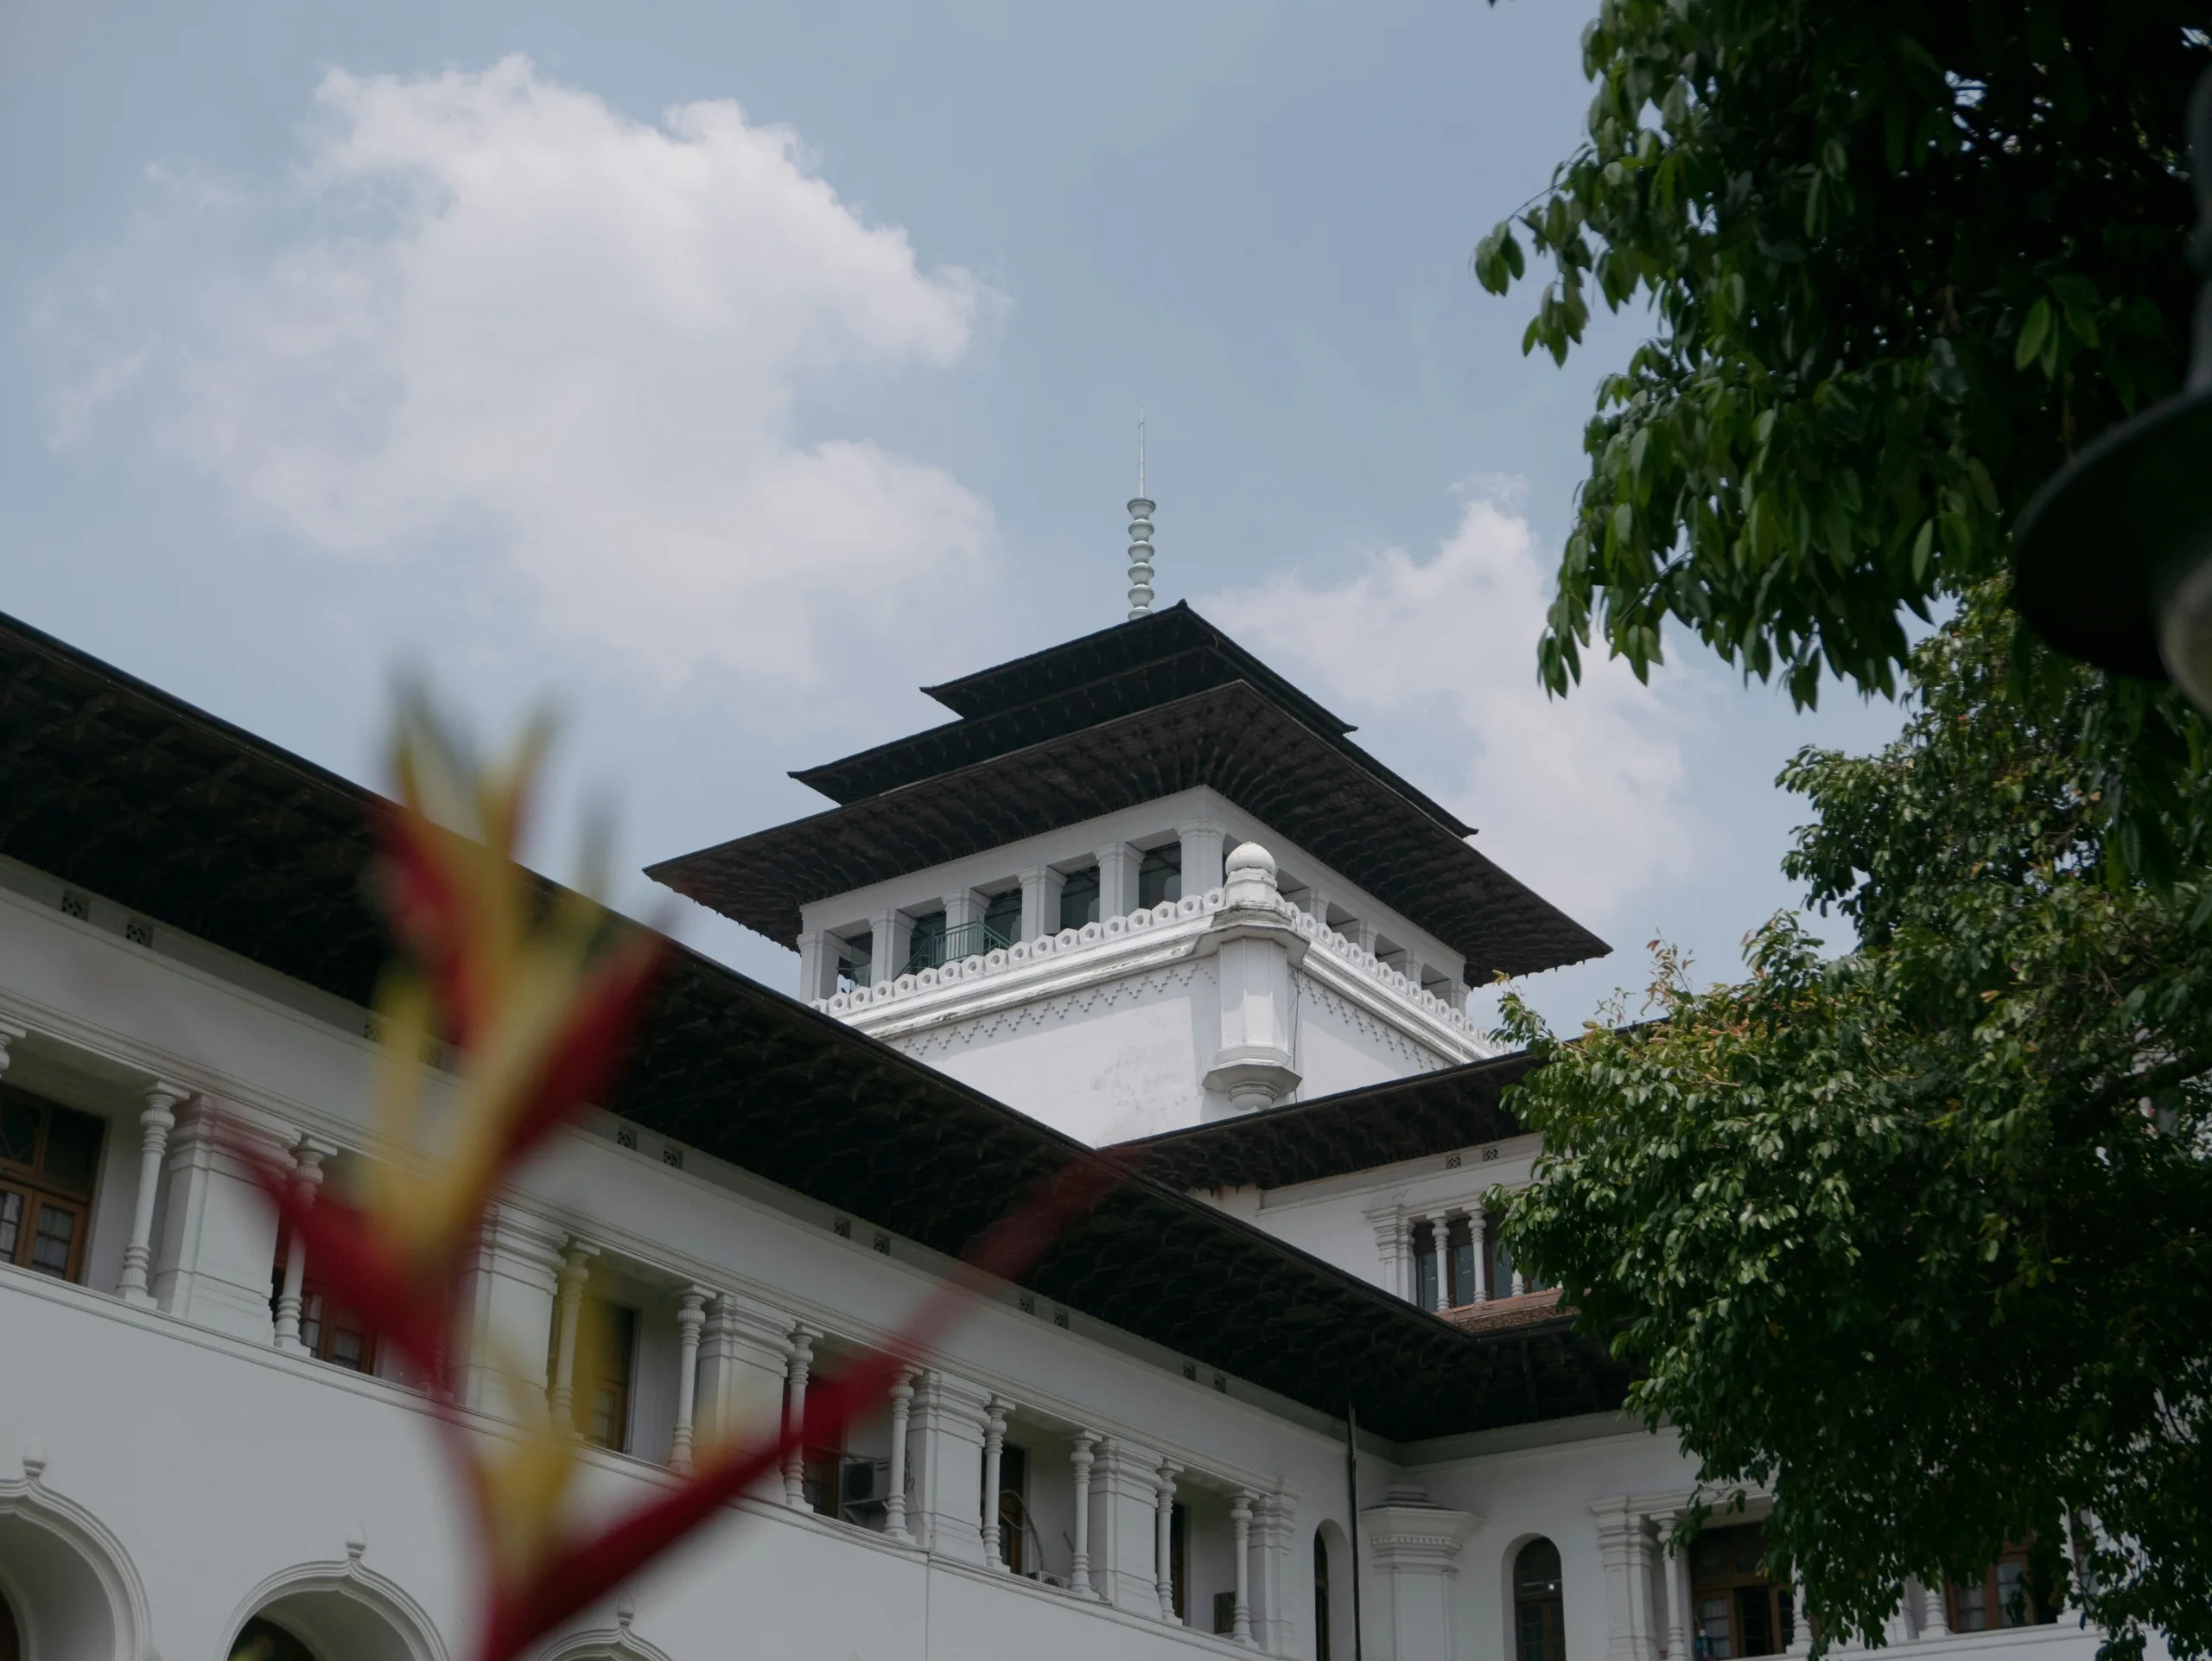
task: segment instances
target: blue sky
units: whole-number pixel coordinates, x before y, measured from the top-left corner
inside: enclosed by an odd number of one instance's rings
[[[1649,690],[1608,665],[1563,704],[1535,691],[1531,657],[1596,378],[1630,350],[1638,319],[1605,320],[1564,371],[1518,350],[1529,302],[1484,296],[1466,272],[1468,249],[1571,149],[1588,99],[1577,45],[1588,1],[1370,5],[607,5],[151,6],[11,0],[0,22],[0,607],[342,772],[379,783],[378,737],[394,666],[418,667],[487,734],[549,696],[567,716],[553,825],[608,802],[629,868],[808,811],[817,801],[784,773],[939,719],[914,688],[1118,620],[1136,410],[1147,410],[1162,600],[1186,598],[1362,728],[1363,741],[1480,827],[1479,844],[1616,945],[1613,958],[1530,983],[1554,1021],[1574,1023],[1615,983],[1641,985],[1645,941],[1663,934],[1726,977],[1745,930],[1794,897],[1775,867],[1801,811],[1770,780],[1801,743],[1866,748],[1895,729],[1896,712],[1837,693],[1814,718],[1678,646]],[[788,985],[790,954],[685,907],[680,931],[747,971]]]

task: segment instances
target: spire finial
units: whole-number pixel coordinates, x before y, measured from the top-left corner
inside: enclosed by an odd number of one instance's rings
[[[1130,518],[1128,618],[1133,620],[1149,614],[1154,596],[1151,538],[1153,531],[1151,516],[1156,505],[1146,497],[1145,418],[1141,408],[1139,424],[1139,493],[1127,504]]]

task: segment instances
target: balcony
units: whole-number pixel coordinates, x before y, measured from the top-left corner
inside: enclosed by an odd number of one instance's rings
[[[917,920],[910,953],[900,973],[911,974],[1009,947],[1013,941],[986,920],[977,920],[948,928],[943,925],[941,914]]]

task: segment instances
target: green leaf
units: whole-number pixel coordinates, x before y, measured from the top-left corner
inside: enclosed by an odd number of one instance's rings
[[[2024,369],[2041,354],[2050,336],[2052,319],[2048,297],[2039,297],[2030,309],[2019,332],[2013,354],[2015,369]]]

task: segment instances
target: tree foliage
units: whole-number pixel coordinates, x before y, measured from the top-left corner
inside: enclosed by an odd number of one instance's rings
[[[1908,1577],[1975,1577],[2007,1542],[2033,1542],[2046,1595],[2060,1588],[2067,1542],[2084,1556],[2073,1594],[2123,1653],[2157,1626],[2178,1656],[2212,1654],[2212,886],[2114,881],[2096,769],[2081,760],[2075,735],[2105,690],[2094,672],[2044,660],[2034,700],[2018,698],[2010,621],[1992,584],[1910,656],[1910,720],[1900,740],[1870,759],[1805,750],[1783,777],[1815,810],[1785,868],[1859,930],[1859,949],[1827,961],[1796,920],[1779,916],[1752,937],[1747,983],[1695,991],[1680,959],[1661,951],[1654,1020],[1558,1041],[1523,1003],[1507,998],[1508,1029],[1547,1060],[1516,1094],[1516,1111],[1545,1138],[1537,1184],[1515,1200],[1505,1238],[1644,1371],[1633,1403],[1654,1425],[1670,1423],[1713,1489],[1772,1488],[1771,1561],[1799,1570],[1826,1643],[1850,1627],[1875,1642]]]
[[[2181,145],[2190,82],[2212,56],[2202,0],[1606,0],[1584,41],[1586,71],[1596,86],[1585,143],[1529,208],[1490,232],[1472,259],[1481,283],[1501,294],[1527,270],[1522,240],[1553,268],[1523,343],[1565,360],[1598,297],[1613,309],[1647,300],[1656,329],[1623,372],[1605,376],[1585,442],[1590,462],[1539,662],[1543,679],[1564,694],[1596,626],[1640,675],[1661,657],[1661,625],[1671,616],[1748,674],[1783,677],[1800,704],[1815,700],[1823,669],[1889,695],[1909,649],[1904,618],[2001,569],[2010,520],[2078,444],[2180,384],[2194,285],[2183,258],[2194,210]]]

